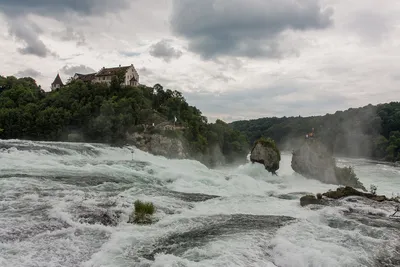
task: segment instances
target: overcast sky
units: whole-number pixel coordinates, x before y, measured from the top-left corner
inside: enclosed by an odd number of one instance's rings
[[[228,121],[273,116],[319,115],[353,107],[400,100],[400,1],[352,0],[126,0],[51,0],[0,0],[0,56],[2,60],[0,75],[31,76],[47,91],[58,71],[64,81],[76,72],[89,73],[104,67],[134,64],[140,75],[140,82],[150,86],[159,83],[166,88],[182,91],[189,103],[196,106],[212,121],[218,118]]]

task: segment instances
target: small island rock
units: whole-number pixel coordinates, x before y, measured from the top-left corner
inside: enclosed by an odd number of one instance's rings
[[[261,138],[255,142],[253,147],[251,151],[250,160],[253,163],[259,163],[264,165],[265,169],[274,174],[276,174],[276,172],[279,168],[279,163],[281,159],[279,150],[277,148],[275,142],[271,139]]]
[[[341,168],[336,166],[335,160],[323,144],[317,140],[310,139],[312,140],[306,140],[298,149],[293,152],[291,166],[294,171],[304,176],[304,177],[318,180],[324,183],[351,186],[366,191],[366,190],[362,183],[359,181],[351,167],[347,167]]]

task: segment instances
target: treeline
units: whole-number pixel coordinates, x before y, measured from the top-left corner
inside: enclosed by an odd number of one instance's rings
[[[233,128],[240,131],[245,134],[251,143],[255,140],[262,136],[269,137],[273,139],[277,142],[280,149],[292,149],[296,147],[314,127],[315,136],[329,148],[331,152],[337,155],[356,157],[365,157],[391,161],[400,161],[400,102],[392,102],[386,104],[370,105],[359,108],[351,108],[345,111],[338,111],[333,114],[327,114],[323,116],[301,117],[265,118],[243,121],[237,121],[230,124]]]
[[[0,76],[0,139],[26,139],[33,140],[66,141],[71,133],[78,133],[87,142],[99,142],[115,144],[124,144],[127,132],[136,131],[138,125],[157,123],[169,121],[173,123],[176,117],[176,124],[187,127],[178,134],[184,137],[189,145],[189,154],[194,155],[209,153],[217,147],[229,163],[240,157],[245,158],[248,151],[248,141],[244,135],[234,130],[227,124],[221,121],[211,124],[207,120],[197,108],[188,104],[180,92],[162,88],[158,83],[153,87],[142,86],[134,87],[121,87],[117,77],[113,79],[110,86],[98,83],[86,83],[78,80],[69,82],[66,86],[57,90],[50,92],[43,91],[32,78],[26,78],[4,77]]]

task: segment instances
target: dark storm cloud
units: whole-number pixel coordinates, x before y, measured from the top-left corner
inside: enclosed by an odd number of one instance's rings
[[[89,67],[84,65],[70,66],[65,65],[61,70],[64,74],[71,76],[73,76],[75,73],[86,74],[97,72],[95,70]]]
[[[129,0],[115,0],[111,1],[105,0],[33,0],[0,0],[0,10],[4,11],[5,14],[10,16],[31,13],[49,17],[57,17],[61,14],[72,12],[84,15],[99,15],[120,10],[129,6]]]
[[[167,40],[162,40],[152,45],[149,52],[151,56],[164,59],[167,63],[168,62],[172,59],[176,59],[182,56],[183,52],[179,50],[172,47]]]
[[[239,0],[174,0],[171,24],[173,32],[179,36],[185,37],[189,42],[189,49],[205,58],[209,58],[222,55],[232,56],[257,57],[280,57],[287,52],[281,45],[280,34],[288,29],[302,31],[312,29],[324,29],[331,25],[332,9],[322,10],[318,0],[303,0],[299,1],[289,0],[266,0],[262,1],[254,0],[243,1]]]
[[[15,76],[20,77],[34,77],[32,78],[40,77],[42,76],[41,72],[38,71],[31,68],[30,68],[23,70],[16,73]]]
[[[72,13],[89,16],[92,15],[100,15],[120,10],[129,6],[129,0],[115,0],[111,1],[105,0],[21,0],[0,0],[0,13],[4,14],[10,26],[9,28],[10,34],[26,46],[17,50],[22,54],[26,54],[35,55],[41,57],[45,57],[52,54],[45,44],[39,38],[41,31],[35,23],[26,18],[26,15],[31,14],[40,15],[46,17],[56,18],[59,20],[65,20],[67,14]],[[68,28],[63,37],[65,39],[78,38],[78,43],[84,42],[84,37],[75,34]]]
[[[43,32],[35,23],[21,19],[14,19],[9,21],[9,34],[19,41],[24,44],[24,48],[18,48],[18,51],[22,54],[27,55],[25,54],[35,55],[39,57],[45,57],[51,53],[44,43],[40,40],[38,36]]]

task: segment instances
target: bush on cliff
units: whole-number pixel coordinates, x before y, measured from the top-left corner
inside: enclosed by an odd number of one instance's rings
[[[256,141],[255,142],[253,148],[258,143],[262,144],[264,147],[268,147],[273,149],[277,154],[278,155],[278,159],[281,160],[281,157],[279,149],[278,149],[274,140],[270,138],[261,137]]]

